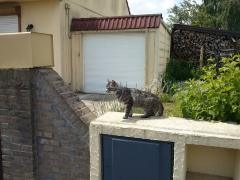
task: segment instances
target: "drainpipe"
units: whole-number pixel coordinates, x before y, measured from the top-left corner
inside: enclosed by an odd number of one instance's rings
[[[70,40],[72,38],[70,30],[70,25],[71,27],[70,22],[71,24],[70,19],[70,4],[66,3],[65,4],[65,9],[66,17],[65,26],[67,26],[67,30],[66,35],[68,36],[69,42]],[[63,50],[66,52],[65,56],[66,54],[67,58],[71,58],[67,60],[70,62],[70,82],[68,83],[72,84],[73,78],[73,66],[71,52],[72,48],[71,47],[71,43],[70,41],[68,45],[69,47],[64,47],[67,49]],[[65,73],[65,76],[68,72],[69,71],[63,73]],[[66,46],[66,42],[64,43],[65,45]],[[66,59],[65,60],[66,62]],[[68,75],[67,76],[68,78]]]
[[[67,20],[67,34],[69,39],[71,39],[70,24],[70,5],[67,3],[65,3],[65,9]]]

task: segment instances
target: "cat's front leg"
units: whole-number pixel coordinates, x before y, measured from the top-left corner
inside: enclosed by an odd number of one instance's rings
[[[132,116],[131,115],[130,113],[132,109],[132,104],[127,104],[125,110],[125,114],[123,118],[124,119],[129,119],[127,118]]]

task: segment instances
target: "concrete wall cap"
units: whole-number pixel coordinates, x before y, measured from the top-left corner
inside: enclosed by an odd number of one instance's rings
[[[232,139],[239,140],[240,144],[240,125],[233,124],[220,122],[215,122],[199,121],[186,119],[182,118],[172,117],[154,117],[147,119],[142,119],[139,117],[133,117],[132,119],[124,120],[122,119],[123,113],[109,112],[104,115],[100,117],[95,121],[92,122],[92,125],[104,125],[116,127],[140,129],[145,130],[149,130],[160,131],[169,133],[174,134],[178,134],[184,136],[194,136],[213,137],[225,139]]]

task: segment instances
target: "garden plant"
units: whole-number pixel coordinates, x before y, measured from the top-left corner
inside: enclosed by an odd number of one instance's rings
[[[188,118],[209,120],[230,121],[234,121],[240,124],[240,55],[237,55],[231,58],[222,58],[221,62],[221,66],[218,71],[220,73],[216,73],[216,64],[213,63],[202,68],[201,71],[202,73],[198,79],[192,79],[185,82],[182,87],[178,89],[177,93],[175,95],[175,102],[180,108],[184,117]]]

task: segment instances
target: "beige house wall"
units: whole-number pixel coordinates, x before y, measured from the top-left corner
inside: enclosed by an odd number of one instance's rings
[[[170,47],[171,37],[170,32],[165,25],[163,21],[160,26],[160,28],[154,30],[147,31],[146,35],[147,37],[147,54],[146,58],[147,64],[147,68],[146,81],[145,83],[147,87],[152,88],[150,89],[154,91],[158,90],[156,88],[161,86],[161,79],[166,69],[166,65],[170,56]]]
[[[54,67],[54,60],[53,41],[53,36],[49,34],[35,33],[31,33],[32,51],[33,67],[48,66]]]
[[[74,90],[82,90],[83,88],[83,63],[82,58],[83,60],[82,53],[82,34],[75,33],[73,34],[72,35],[72,86]]]
[[[52,35],[47,34],[33,33],[26,32],[24,33],[16,33],[0,34],[0,68],[29,68],[47,66],[53,66],[53,60],[54,62],[53,54],[53,50]]]
[[[61,40],[60,23],[61,23],[60,18],[60,5],[59,1],[55,0],[40,0],[42,1],[26,2],[22,2],[20,3],[21,7],[21,23],[22,31],[26,31],[25,27],[26,28],[28,24],[33,24],[34,26],[34,32],[38,32],[51,34],[53,35],[54,55],[54,60],[55,64],[54,68],[61,76],[62,72],[62,68],[61,49],[62,44]]]
[[[22,68],[24,67],[29,68],[32,64],[32,54],[29,52],[31,52],[31,37],[29,33],[23,33],[19,35],[17,33],[15,34],[10,34],[0,35],[0,57],[1,61],[0,66],[2,68],[12,68],[10,67]],[[18,52],[14,53],[13,52],[14,50]],[[22,62],[18,61],[19,58]],[[30,53],[26,53],[27,52],[28,52]]]
[[[170,57],[170,53],[171,39],[171,33],[168,29],[163,21],[159,29],[159,31],[158,33],[160,36],[161,37],[159,43],[159,56],[158,67],[160,67],[158,71],[159,74],[163,74],[165,72],[166,68],[166,66]]]
[[[240,151],[239,149],[236,153],[236,160],[235,169],[234,180],[240,180]]]
[[[188,145],[187,152],[187,169],[189,172],[193,172],[207,174],[216,175],[226,177],[234,177],[236,171],[235,171],[237,156],[237,150],[224,148],[220,148],[204,146],[190,145]]]
[[[33,24],[34,26],[33,32],[39,32],[44,33],[53,34],[54,50],[55,65],[54,69],[64,78],[65,82],[70,83],[72,82],[72,70],[71,47],[70,26],[72,17],[73,18],[98,17],[99,16],[114,16],[127,15],[129,14],[127,4],[125,0],[100,0],[102,1],[94,0],[40,0],[20,0],[16,1],[21,5],[21,23],[22,31],[26,31],[27,24]],[[10,2],[5,0],[4,2]]]
[[[55,0],[35,0],[33,1],[19,0],[21,7],[21,23],[22,31],[26,31],[27,24],[34,24],[33,32],[37,32],[53,34],[54,54],[54,61],[55,65],[54,68],[63,78],[67,83],[72,84],[75,89],[81,90],[82,86],[82,80],[83,76],[81,63],[82,63],[81,53],[81,35],[75,33],[71,34],[70,29],[71,19],[74,18],[95,17],[106,16],[120,16],[129,14],[127,4],[125,0],[103,0],[99,1],[93,0],[61,0],[63,1]],[[135,30],[138,31],[142,31],[146,33],[146,47],[145,80],[145,86],[151,86],[153,81],[155,85],[160,75],[164,71],[170,50],[170,35],[161,24],[160,29],[142,30]],[[77,38],[80,42],[76,42]],[[79,70],[75,70],[76,66]],[[74,48],[80,48],[79,50]]]
[[[61,36],[62,44],[63,44],[61,48],[62,66],[62,75],[66,83],[72,84],[73,78],[73,60],[71,56],[72,50],[72,46],[71,40],[72,38],[70,32],[70,20],[73,18],[99,17],[104,16],[118,16],[129,15],[127,4],[125,0],[103,0],[99,1],[93,0],[64,0],[61,4],[61,20],[62,18],[61,25]],[[69,8],[69,11],[66,10],[66,4]]]
[[[128,9],[127,5],[126,0],[65,0],[65,2],[70,4],[72,5],[76,4],[75,5],[80,7],[88,12],[91,17],[92,14],[95,18],[98,14],[98,16],[114,16],[129,15]],[[90,16],[81,16],[84,17],[88,17]]]
[[[157,51],[156,47],[157,45],[155,41],[156,39],[156,29],[152,30],[147,30],[146,33],[146,46],[145,69],[145,84],[146,86],[150,86],[152,81],[154,78],[154,73],[155,75],[154,69],[156,61],[156,57],[155,55]]]

